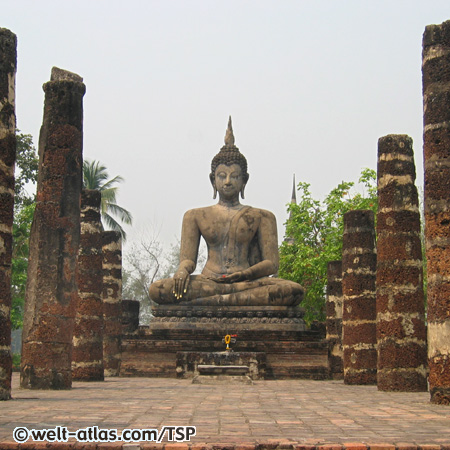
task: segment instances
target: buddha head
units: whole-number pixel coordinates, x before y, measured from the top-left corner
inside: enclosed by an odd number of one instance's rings
[[[213,198],[215,199],[217,195],[216,177],[219,166],[224,165],[229,167],[234,166],[239,166],[240,170],[240,175],[242,178],[242,186],[240,190],[241,197],[244,198],[244,194],[245,186],[249,178],[249,175],[247,171],[247,161],[245,157],[234,144],[235,143],[232,127],[231,116],[230,116],[225,137],[225,144],[221,149],[218,154],[215,155],[212,161],[211,166],[210,180],[214,190]]]

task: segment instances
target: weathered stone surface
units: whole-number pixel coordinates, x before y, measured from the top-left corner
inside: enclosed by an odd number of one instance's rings
[[[83,111],[82,102],[85,91],[84,83],[63,77],[64,70],[57,81],[50,81],[44,84],[45,98],[44,113],[39,142],[39,166],[36,208],[30,236],[30,249],[24,318],[21,372],[21,387],[32,389],[71,389],[71,363],[73,328],[77,295],[76,270],[80,233],[80,198],[82,182],[82,125]]]
[[[347,212],[344,216],[344,226],[342,264],[342,286],[343,302],[342,331],[344,378],[345,384],[375,384],[377,359],[376,346],[376,302],[375,279],[376,261],[374,215],[372,211],[366,210],[356,210]]]
[[[122,333],[126,334],[135,332],[139,326],[139,320],[140,302],[136,300],[128,300],[122,299],[121,305],[122,311],[121,324],[122,322]]]
[[[15,109],[15,83],[17,51],[17,37],[8,29],[0,28],[0,157],[0,400],[9,400],[11,396],[11,377],[12,371],[11,348],[11,324],[10,320],[11,302],[11,269],[12,247],[12,232],[14,197],[14,171],[16,155],[16,147],[15,128],[16,124]]]
[[[104,371],[104,376],[119,376],[121,362],[122,310],[121,302],[122,298],[122,245],[120,233],[115,231],[104,231],[102,234],[103,272],[103,319],[104,323],[103,338],[103,349]]]
[[[450,304],[449,300],[450,286],[450,120],[450,20],[438,25],[431,25],[426,27],[423,37],[423,62],[422,66],[423,80],[424,126],[424,158],[425,180],[424,186],[425,202],[425,232],[428,282],[427,286],[428,314],[428,345],[429,385],[432,403],[450,404]]]
[[[416,177],[412,141],[408,135],[389,135],[378,139],[378,188],[379,208],[377,218],[377,346],[378,353],[377,382],[378,390],[393,391],[427,391],[426,338],[420,229],[420,217],[417,190],[414,183]]]
[[[78,294],[73,335],[72,378],[79,381],[100,381],[104,379],[103,358],[103,304],[102,299],[103,283],[102,250],[103,243],[101,218],[100,214],[101,196],[100,191],[92,190],[83,190],[81,197],[81,210],[80,223],[81,229],[77,271]]]
[[[343,378],[343,360],[342,337],[342,317],[343,309],[342,286],[342,261],[332,261],[328,263],[327,272],[326,324],[326,338],[329,343],[329,353],[330,375],[337,380]]]

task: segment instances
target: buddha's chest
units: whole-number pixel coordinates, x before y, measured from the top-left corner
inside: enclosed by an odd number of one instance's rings
[[[210,215],[200,226],[200,231],[208,245],[213,247],[220,246],[249,245],[258,230],[259,222],[258,217],[250,213],[246,213],[237,215],[235,211],[234,214],[218,213]]]

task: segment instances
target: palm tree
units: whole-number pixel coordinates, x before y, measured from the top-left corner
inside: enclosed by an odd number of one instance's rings
[[[107,168],[98,161],[91,161],[85,160],[83,163],[83,187],[86,189],[93,189],[101,191],[101,217],[106,226],[121,233],[122,239],[126,240],[126,234],[120,223],[112,216],[116,216],[121,223],[132,225],[132,217],[131,213],[122,207],[116,204],[116,196],[118,188],[115,184],[120,183],[125,180],[120,176],[116,176],[108,181],[109,176]]]

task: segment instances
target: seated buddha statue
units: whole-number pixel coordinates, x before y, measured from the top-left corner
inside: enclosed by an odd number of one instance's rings
[[[239,197],[244,198],[244,189],[249,178],[246,159],[235,145],[231,121],[231,116],[225,138],[225,144],[212,160],[210,178],[214,192],[214,199],[219,196],[218,204],[187,211],[183,217],[179,266],[173,278],[160,280],[150,285],[150,298],[159,304],[200,305],[215,306],[293,306],[301,302],[304,291],[300,284],[274,277],[278,270],[279,260],[276,219],[272,213],[263,209],[247,206],[240,203]],[[196,267],[200,237],[205,240],[207,247],[207,260],[201,274],[192,275]]]

